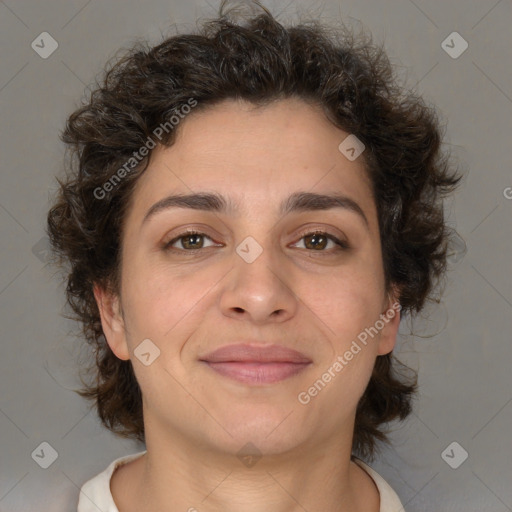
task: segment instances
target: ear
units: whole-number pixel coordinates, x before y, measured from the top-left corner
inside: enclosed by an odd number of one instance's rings
[[[385,324],[380,333],[378,344],[378,355],[384,355],[390,353],[393,349],[395,345],[398,333],[401,315],[400,314],[401,307],[399,301],[399,294],[397,289],[395,286],[392,291],[388,296],[387,300],[384,305],[384,310],[381,315],[380,318]]]
[[[113,352],[119,359],[128,360],[130,356],[126,337],[124,321],[121,312],[119,297],[111,292],[104,289],[98,284],[94,284],[93,291],[100,314],[103,331],[108,344]]]

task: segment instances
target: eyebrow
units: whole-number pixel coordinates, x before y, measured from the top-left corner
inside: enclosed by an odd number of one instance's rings
[[[364,222],[368,229],[369,223],[364,212],[357,202],[347,196],[340,194],[321,194],[299,191],[291,195],[280,204],[279,214],[282,216],[295,212],[330,210],[334,208],[341,208],[356,213]],[[149,208],[143,219],[142,224],[146,223],[149,219],[161,211],[173,208],[182,208],[231,214],[239,212],[237,206],[232,200],[216,193],[203,192],[203,193],[184,194],[170,195],[160,200]]]

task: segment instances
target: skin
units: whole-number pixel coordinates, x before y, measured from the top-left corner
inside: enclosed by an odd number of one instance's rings
[[[398,313],[306,406],[298,402],[298,394],[309,389],[362,332],[390,309],[397,298],[385,289],[377,214],[362,156],[350,162],[337,148],[348,135],[327,120],[320,109],[299,99],[285,99],[259,109],[245,102],[229,100],[203,111],[193,112],[181,122],[174,146],[154,149],[149,167],[138,180],[123,229],[121,289],[119,296],[94,286],[107,343],[119,359],[131,359],[143,396],[147,455],[116,470],[110,488],[120,512],[160,510],[185,511],[193,507],[200,511],[249,512],[265,510],[288,512],[307,510],[378,512],[379,492],[369,475],[350,460],[356,406],[367,385],[377,355],[389,353],[394,347],[400,317]],[[313,361],[304,371],[281,382],[256,387],[233,381],[213,371],[197,358],[215,349],[248,338],[285,345],[304,353]],[[159,212],[143,224],[144,215],[153,204],[172,193],[187,193],[212,190],[239,201],[240,211],[235,215],[174,208]],[[297,191],[346,194],[359,204],[369,223],[349,209],[299,212],[280,217],[276,208],[284,198]],[[200,254],[187,253],[183,239],[174,242],[174,254],[162,246],[192,226],[208,236],[199,240]],[[348,242],[351,249],[337,251],[333,241],[319,250],[311,247],[308,228],[320,229]],[[160,356],[147,367],[134,356],[135,348],[147,337],[161,350]],[[250,264],[235,252],[238,245],[251,235],[264,251]],[[250,441],[263,456],[253,467],[246,467],[235,455]]]

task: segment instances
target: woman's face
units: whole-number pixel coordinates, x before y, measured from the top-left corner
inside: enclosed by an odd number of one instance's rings
[[[131,360],[143,394],[146,434],[168,440],[180,437],[202,447],[236,453],[249,441],[263,453],[278,453],[300,445],[311,446],[351,435],[357,402],[365,390],[377,355],[387,353],[393,348],[400,314],[385,322],[379,321],[394,303],[386,294],[376,208],[361,156],[351,161],[337,148],[348,135],[328,122],[320,109],[297,99],[286,99],[257,110],[247,102],[227,101],[202,112],[192,112],[180,125],[177,140],[171,148],[155,148],[148,168],[138,181],[123,230],[120,311],[114,296],[112,314],[109,318],[106,295],[96,289],[107,341],[118,357]],[[282,355],[267,353],[267,360],[243,350],[216,360],[208,354],[231,344],[248,344],[253,348],[277,344],[302,353],[304,365]],[[231,209],[174,207],[166,197],[201,193],[222,196]],[[347,198],[335,208],[321,199],[284,211],[300,194],[338,195]],[[186,230],[202,233],[188,236]]]

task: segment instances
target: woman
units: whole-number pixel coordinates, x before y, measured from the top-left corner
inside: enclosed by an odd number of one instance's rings
[[[402,315],[420,311],[445,271],[449,231],[443,217],[442,197],[452,191],[461,179],[440,150],[441,136],[435,111],[397,84],[385,52],[370,42],[339,32],[337,37],[316,23],[285,28],[265,9],[240,24],[230,19],[222,5],[219,19],[204,24],[200,33],[175,36],[152,48],[137,46],[114,65],[88,102],[70,116],[62,138],[74,152],[75,161],[48,216],[48,231],[55,251],[69,264],[67,297],[96,353],[93,378],[80,393],[95,402],[102,423],[116,434],[145,442],[146,450],[120,458],[82,486],[78,510],[141,511],[165,510],[242,511],[342,510],[346,512],[397,512],[403,509],[397,494],[362,458],[370,459],[385,436],[384,423],[408,417],[416,380],[400,375],[392,353]]]

